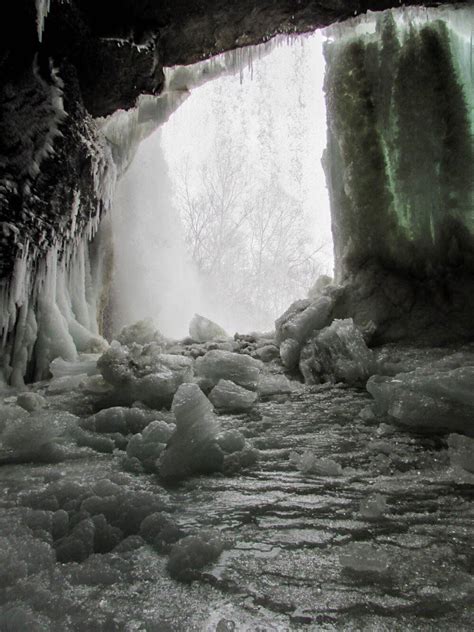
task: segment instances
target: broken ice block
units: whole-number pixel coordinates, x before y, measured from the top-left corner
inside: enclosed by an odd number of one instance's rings
[[[196,360],[195,371],[197,376],[204,378],[216,386],[220,379],[229,380],[247,389],[254,390],[257,388],[257,384],[260,372],[263,368],[263,364],[247,355],[243,355],[227,351],[217,350],[212,350]]]
[[[249,410],[254,404],[257,398],[257,394],[240,386],[229,380],[219,380],[218,384],[213,388],[209,395],[209,399],[217,410],[223,412],[243,412]]]
[[[228,335],[223,328],[214,322],[198,314],[195,314],[189,326],[189,332],[190,336],[194,341],[202,343],[218,339],[223,339],[228,338]]]

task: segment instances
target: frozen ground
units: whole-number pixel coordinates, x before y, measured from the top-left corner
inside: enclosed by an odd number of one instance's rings
[[[287,401],[261,401],[248,413],[218,417],[224,429],[238,429],[261,455],[257,464],[230,477],[221,473],[193,477],[177,485],[163,485],[155,474],[125,472],[121,454],[101,454],[82,447],[58,464],[5,464],[0,469],[1,488],[0,507],[0,630],[5,631],[211,631],[355,630],[392,631],[472,630],[474,626],[474,554],[471,540],[474,532],[474,477],[464,469],[451,466],[446,436],[416,435],[396,428],[384,417],[376,418],[368,406],[373,400],[366,390],[329,385],[297,387]]]

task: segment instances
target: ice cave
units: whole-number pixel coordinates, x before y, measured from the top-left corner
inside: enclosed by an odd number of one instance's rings
[[[119,0],[16,0],[0,22],[0,632],[282,632],[287,631],[468,632],[474,624],[474,3],[436,0],[236,0]]]

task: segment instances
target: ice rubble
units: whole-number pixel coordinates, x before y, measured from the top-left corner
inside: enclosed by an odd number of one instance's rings
[[[104,379],[114,387],[117,401],[123,404],[131,404],[136,401],[140,401],[152,407],[158,408],[169,403],[180,385],[193,380],[193,364],[192,359],[179,355],[174,355],[163,353],[163,347],[158,343],[153,343],[142,345],[134,343],[129,346],[122,345],[117,341],[113,341],[110,347],[100,358],[97,365]]]
[[[181,385],[173,399],[172,410],[176,419],[176,428],[159,460],[159,472],[162,479],[179,480],[188,476],[193,473],[208,473],[216,471],[232,470],[239,466],[251,464],[255,459],[255,452],[248,448],[242,435],[236,431],[222,431],[219,423],[212,409],[212,405],[196,384],[189,383]]]
[[[474,383],[474,363],[473,354],[454,354],[438,361],[406,373],[400,373],[392,377],[374,375],[367,383],[367,389],[375,399],[376,413],[387,415],[402,425],[430,432],[458,432],[474,436],[474,393],[472,387]]]
[[[195,314],[189,326],[189,334],[192,339],[198,342],[206,342],[218,339],[227,339],[228,336],[224,329],[214,322],[198,314]]]
[[[367,347],[362,333],[351,319],[340,320],[336,319],[327,327],[321,331],[317,331],[302,349],[299,366],[306,383],[313,384],[323,381],[337,382],[341,381],[353,386],[365,386],[368,378],[376,372],[376,364],[373,351]]]

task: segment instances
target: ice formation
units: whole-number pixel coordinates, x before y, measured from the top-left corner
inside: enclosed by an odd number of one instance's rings
[[[221,379],[211,391],[209,395],[209,399],[218,412],[244,412],[250,410],[256,401],[257,397],[257,393],[242,387],[229,380]]]
[[[333,459],[320,458],[312,450],[306,450],[302,455],[295,452],[290,454],[290,463],[305,475],[314,475],[336,477],[341,476],[343,472],[342,466]]]
[[[474,398],[472,387],[474,380],[474,369],[472,353],[458,353],[405,373],[401,373],[393,377],[372,376],[367,383],[367,389],[374,397],[378,414],[386,414],[395,421],[402,425],[430,432],[458,432],[474,436],[473,416],[474,408]]]
[[[164,353],[161,345],[155,342],[146,345],[132,344],[130,346],[122,345],[117,341],[113,341],[110,347],[101,357],[98,362],[98,367],[105,380],[114,387],[117,402],[123,404],[131,404],[136,401],[140,401],[150,406],[159,408],[170,403],[179,386],[185,382],[190,382],[193,378],[193,360],[183,356]]]
[[[193,473],[207,473],[238,468],[242,465],[250,465],[255,459],[255,453],[247,447],[243,437],[238,431],[223,431],[212,409],[212,405],[196,384],[183,384],[178,390],[173,400],[172,409],[176,419],[176,430],[169,440],[166,447],[159,460],[159,473],[162,478],[172,480],[179,480],[188,476]]]
[[[225,339],[229,337],[224,330],[218,324],[198,314],[195,314],[189,326],[189,334],[192,339],[198,342],[207,342],[216,339]]]
[[[236,384],[250,390],[256,390],[259,377],[263,364],[259,361],[248,356],[221,350],[212,350],[196,360],[195,371],[197,377],[202,378],[203,386],[209,385],[211,387],[216,386],[220,379],[230,380]]]
[[[302,350],[300,360],[300,370],[307,384],[313,384],[322,381],[343,382],[356,386],[365,386],[368,378],[376,372],[376,366],[373,352],[367,347],[360,329],[354,325],[352,319],[339,320],[335,319],[329,327],[315,333]]]

